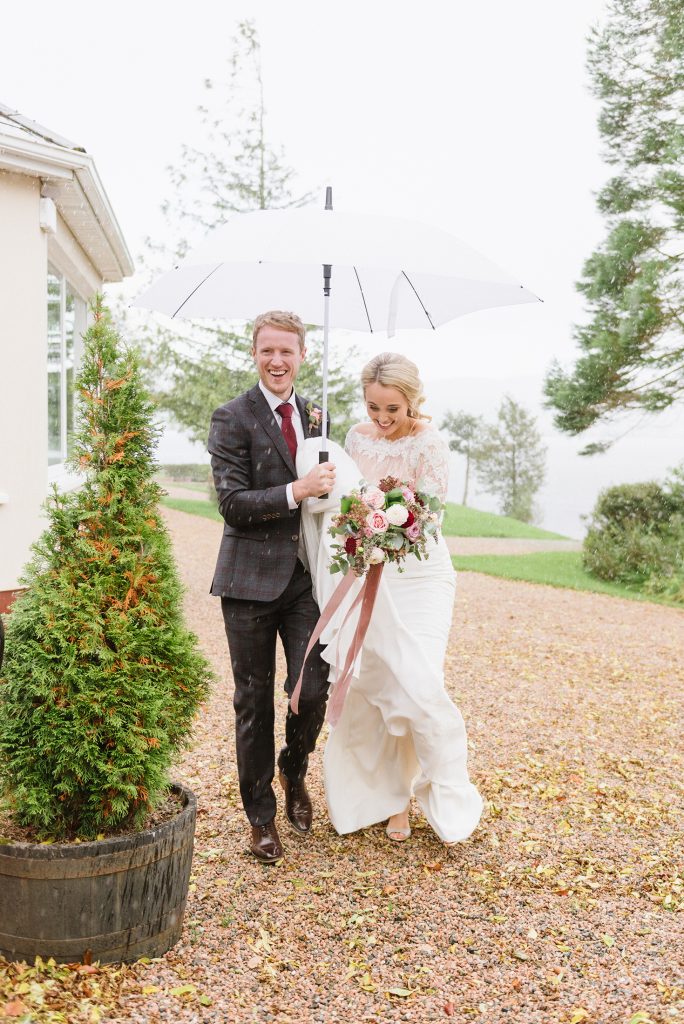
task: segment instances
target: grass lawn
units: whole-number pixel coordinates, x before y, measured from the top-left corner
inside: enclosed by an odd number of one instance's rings
[[[157,481],[161,487],[165,488],[170,487],[188,490],[198,492],[207,491],[207,501],[208,499],[208,494],[207,481],[201,482],[175,481],[168,478],[157,477]]]
[[[515,519],[473,509],[469,507],[447,502],[443,524],[443,533],[448,536],[537,539],[568,539],[561,535],[543,530]]]
[[[215,505],[208,500],[198,499],[190,499],[163,497],[161,500],[161,504],[166,507],[187,513],[200,516],[220,522],[222,518]]]
[[[539,529],[514,519],[476,510],[465,506],[447,503],[443,527],[443,534],[468,537],[484,537],[536,539],[567,539],[560,535]],[[207,496],[207,500],[164,497],[161,502],[168,507],[220,521],[220,515]],[[174,486],[183,486],[193,490],[202,485],[174,483]]]
[[[582,566],[581,552],[554,551],[520,555],[451,556],[455,569],[477,572],[513,580],[536,583],[579,590],[586,590],[634,600],[659,603],[681,608],[682,606],[664,598],[644,593],[621,584],[602,581],[588,574]]]

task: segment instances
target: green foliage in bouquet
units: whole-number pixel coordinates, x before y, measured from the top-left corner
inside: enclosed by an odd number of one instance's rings
[[[75,387],[81,409],[69,467],[85,475],[83,487],[67,494],[54,493],[47,503],[48,526],[34,548],[22,582],[29,589],[15,603],[8,619],[5,658],[0,685],[0,785],[18,822],[51,837],[91,837],[123,827],[142,827],[146,816],[166,793],[172,757],[187,742],[197,708],[207,695],[211,671],[181,619],[181,585],[174,565],[169,537],[158,512],[159,488],[154,481],[156,435],[150,398],[142,385],[136,357],[122,345],[99,298],[94,306],[94,322],[86,334],[83,366]]]

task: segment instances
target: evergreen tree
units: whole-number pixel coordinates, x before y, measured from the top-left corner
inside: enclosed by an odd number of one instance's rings
[[[576,328],[575,335],[582,353],[571,372],[565,372],[557,363],[552,366],[545,387],[548,405],[557,411],[555,422],[560,429],[574,435],[622,411],[637,410],[653,413],[666,409],[684,393],[684,173],[684,8],[680,0],[611,0],[606,27],[593,30],[589,38],[588,62],[594,93],[602,103],[599,125],[607,160],[617,171],[598,195],[598,208],[606,216],[608,233],[604,243],[586,260],[578,290],[586,297],[590,320]],[[608,448],[610,441],[591,444],[582,453],[588,454]]]
[[[283,152],[272,144],[267,133],[260,44],[255,23],[251,20],[239,21],[228,62],[228,75],[224,81],[204,79],[206,101],[197,108],[206,143],[200,148],[182,144],[178,163],[167,167],[172,193],[160,206],[172,233],[171,246],[147,239],[148,252],[162,257],[162,269],[179,260],[210,231],[222,224],[234,213],[302,206],[312,201],[312,193],[293,194],[295,170],[284,162]]]
[[[229,60],[227,81],[219,83],[207,78],[204,85],[208,100],[198,108],[206,142],[201,148],[184,145],[177,165],[169,167],[171,193],[161,206],[173,240],[169,246],[147,239],[147,253],[143,261],[149,279],[181,260],[190,248],[235,213],[300,206],[312,201],[312,193],[294,194],[295,170],[284,162],[282,151],[275,148],[268,137],[259,38],[253,21],[240,21]],[[252,332],[229,330],[219,321],[184,321],[171,329],[141,330],[158,404],[194,439],[206,445],[210,417],[214,409],[242,392],[256,381],[250,354]],[[329,401],[333,436],[343,441],[358,393],[351,381],[355,352],[347,350],[341,360],[330,352]],[[309,330],[308,358],[300,373],[298,388],[314,401],[322,394],[320,333]]]
[[[15,602],[8,623],[3,677],[0,681],[0,779],[19,822],[55,837],[77,835],[87,837],[125,825],[138,828],[166,790],[172,756],[187,741],[195,712],[207,695],[210,672],[193,636],[183,627],[180,584],[173,561],[170,540],[158,510],[159,487],[154,483],[156,430],[151,421],[152,404],[141,382],[135,355],[123,348],[100,299],[96,301],[93,324],[84,337],[84,358],[76,389],[81,411],[69,465],[86,476],[81,489],[65,494],[54,493],[47,505],[48,527],[36,545],[22,583],[29,589]]]
[[[478,452],[478,444],[483,427],[481,418],[460,411],[455,413],[447,413],[440,424],[440,428],[447,431],[450,436],[449,445],[450,449],[464,456],[466,460],[464,488],[462,500],[462,504],[466,507],[467,501],[471,464],[476,463]]]
[[[509,396],[504,396],[498,414],[498,424],[483,428],[478,449],[477,476],[486,491],[498,496],[502,514],[530,523],[534,516],[534,499],[545,478],[546,449],[536,428],[535,418]]]

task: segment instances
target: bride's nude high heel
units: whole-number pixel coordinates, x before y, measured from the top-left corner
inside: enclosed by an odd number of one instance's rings
[[[392,826],[392,822],[393,818],[401,818],[405,815],[408,816],[408,809],[407,807],[406,812],[391,816],[386,827],[386,833],[389,839],[395,842],[401,842],[405,841],[410,837],[411,833],[410,825],[402,826]]]

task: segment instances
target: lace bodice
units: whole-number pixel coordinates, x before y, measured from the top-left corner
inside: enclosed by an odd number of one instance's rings
[[[383,477],[394,476],[411,483],[428,493],[435,495],[445,502],[448,481],[449,447],[445,440],[435,428],[428,426],[416,434],[407,436],[394,441],[382,438],[374,439],[363,434],[354,426],[347,434],[345,449],[356,464],[367,483],[377,484]]]

